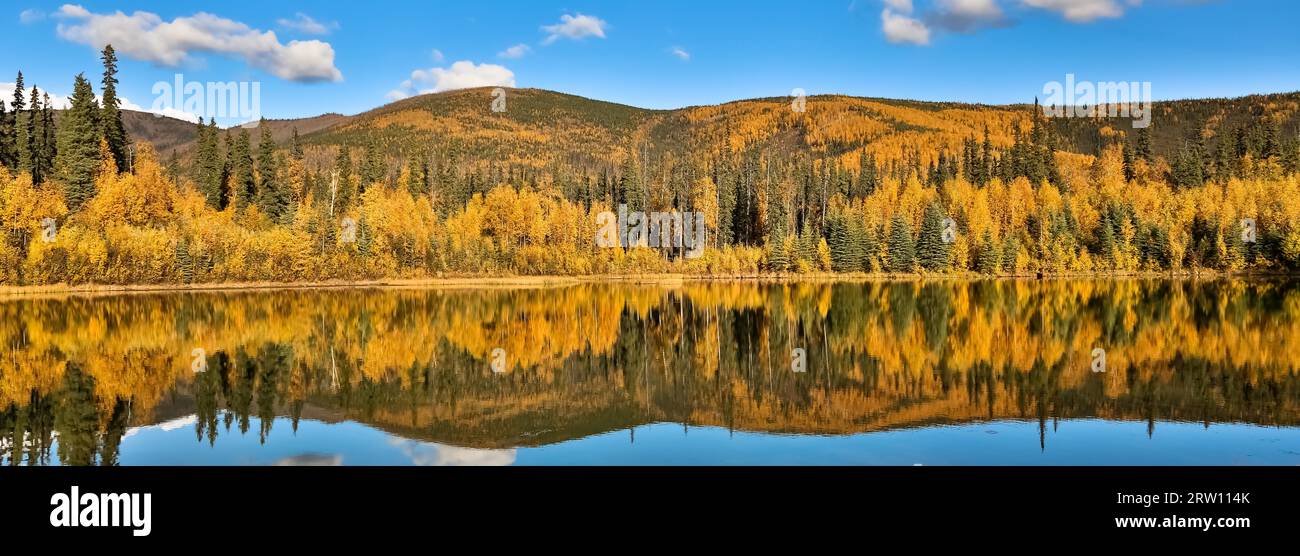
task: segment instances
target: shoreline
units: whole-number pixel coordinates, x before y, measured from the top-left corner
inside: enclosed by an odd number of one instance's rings
[[[399,279],[307,281],[303,282],[235,282],[188,284],[84,284],[78,285],[56,284],[24,286],[0,285],[0,298],[64,295],[92,296],[130,294],[195,292],[200,293],[278,290],[383,289],[499,289],[542,288],[595,283],[619,283],[649,285],[679,285],[689,282],[744,282],[767,283],[810,282],[865,282],[977,280],[1031,281],[1112,279],[1116,280],[1159,279],[1179,280],[1264,279],[1298,277],[1293,273],[1227,273],[1214,271],[1188,272],[1100,272],[1045,274],[1032,273],[989,275],[974,273],[925,274],[911,273],[833,273],[782,274],[776,273],[709,275],[665,273],[566,276],[556,275],[534,276],[461,276]]]

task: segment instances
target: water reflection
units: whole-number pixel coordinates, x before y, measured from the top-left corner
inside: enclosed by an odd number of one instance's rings
[[[1300,419],[1300,352],[1290,345],[1300,334],[1300,286],[1290,281],[1081,280],[878,283],[694,283],[676,287],[590,284],[551,289],[274,291],[0,300],[0,460],[8,464],[237,463],[308,465],[363,463],[386,453],[412,464],[474,464],[726,461],[728,447],[751,446],[746,463],[788,462],[793,448],[801,463],[877,463],[863,449],[888,450],[882,461],[903,464],[920,443],[948,444],[950,463],[989,462],[991,452],[1031,449],[1038,454],[1070,454],[1070,440],[1085,440],[1088,448],[1055,463],[1093,463],[1089,454],[1138,455],[1123,432],[1140,426],[1148,440],[1160,434],[1197,434],[1200,445],[1242,456],[1268,452],[1272,462],[1300,463],[1293,434]],[[697,437],[648,454],[645,441],[668,430]],[[188,444],[209,449],[182,462],[176,433],[189,430]],[[608,441],[634,445],[640,430],[643,449],[623,461]],[[806,354],[806,372],[792,372],[789,358],[796,347]],[[229,441],[247,458],[224,460],[215,448]],[[1106,350],[1106,372],[1092,372],[1094,348]],[[494,372],[489,363],[496,348],[505,352],[505,372]],[[310,444],[295,440],[304,422],[313,427]],[[994,425],[1011,427],[1012,447]]]

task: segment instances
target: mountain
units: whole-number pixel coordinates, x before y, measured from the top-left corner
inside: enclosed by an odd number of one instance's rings
[[[424,95],[401,100],[352,117],[347,121],[308,135],[307,145],[347,145],[360,148],[374,143],[389,155],[404,156],[433,148],[451,149],[476,158],[537,165],[556,160],[581,166],[620,160],[631,139],[660,124],[668,113],[536,89],[508,89],[505,96],[504,112],[493,112],[492,88],[476,88]]]
[[[150,142],[155,150],[166,155],[173,151],[184,154],[189,152],[196,138],[196,125],[191,122],[147,112],[123,110],[123,123],[129,135],[133,140]],[[295,127],[300,135],[314,132],[345,123],[352,118],[336,113],[331,113],[307,118],[266,120],[272,131],[272,136],[278,142],[287,144]],[[256,128],[250,128],[250,133],[256,133]]]
[[[391,156],[401,157],[434,149],[451,149],[472,158],[533,166],[561,162],[588,169],[620,164],[632,144],[650,154],[713,154],[725,147],[736,153],[753,147],[765,152],[803,152],[815,157],[854,158],[859,151],[869,150],[885,161],[901,157],[905,146],[959,153],[964,139],[981,138],[987,124],[993,144],[1004,147],[1014,142],[1012,122],[1027,122],[1033,105],[990,105],[869,98],[834,95],[807,97],[805,113],[794,112],[791,97],[762,98],[668,110],[652,110],[538,89],[506,89],[504,112],[493,112],[493,88],[471,88],[406,98],[350,117],[335,113],[306,118],[267,120],[277,141],[284,145],[295,127],[306,145],[363,147],[372,143]],[[1185,143],[1201,137],[1212,147],[1223,134],[1254,123],[1267,115],[1277,119],[1283,137],[1300,133],[1300,92],[1222,99],[1162,101],[1155,103],[1151,138],[1156,155],[1172,158]],[[1061,139],[1060,150],[1094,155],[1109,138],[1133,131],[1127,120],[1119,118],[1057,118],[1048,120]],[[195,138],[194,123],[142,112],[122,111],[131,137],[152,143],[158,151],[187,153]]]

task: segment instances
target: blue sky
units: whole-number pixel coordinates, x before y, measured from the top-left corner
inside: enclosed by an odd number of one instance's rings
[[[1068,72],[1091,81],[1150,81],[1155,99],[1225,96],[1300,90],[1300,1],[1279,0],[911,0],[566,2],[495,0],[491,2],[211,2],[167,1],[50,3],[18,0],[0,20],[0,90],[7,99],[16,70],[23,69],[27,82],[66,96],[74,74],[84,71],[98,84],[97,46],[112,41],[122,57],[120,94],[137,106],[151,108],[154,84],[184,73],[186,81],[260,81],[262,113],[268,117],[301,117],[327,112],[357,113],[405,95],[466,85],[499,84],[549,89],[650,108],[669,108],[755,97],[788,95],[796,87],[809,92],[999,104],[1032,101],[1048,81],[1063,81]]]

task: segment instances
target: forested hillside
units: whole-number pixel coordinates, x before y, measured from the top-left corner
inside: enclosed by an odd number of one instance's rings
[[[98,89],[78,75],[70,108],[57,115],[21,86],[0,121],[0,282],[8,284],[88,283],[189,283],[426,277],[445,274],[592,274],[639,272],[740,273],[813,271],[995,274],[1163,271],[1295,271],[1300,269],[1300,94],[1157,103],[1151,127],[1134,131],[1124,120],[1095,118],[1049,119],[1034,105],[990,106],[827,96],[809,97],[801,112],[786,98],[757,99],[659,112],[534,89],[507,89],[502,105],[492,89],[468,89],[410,98],[355,116],[328,115],[306,120],[266,120],[254,128],[190,124],[195,141],[185,141],[172,122],[145,126],[117,108],[115,58],[110,46]],[[705,216],[709,245],[700,259],[649,247],[602,249],[595,246],[596,215],[622,204],[633,210],[698,212]]]

